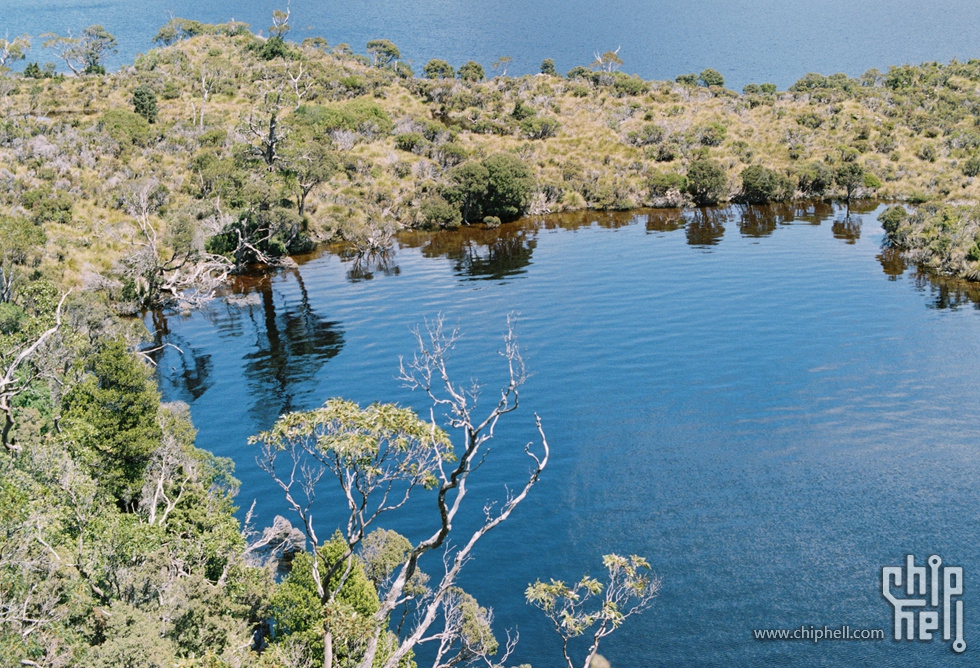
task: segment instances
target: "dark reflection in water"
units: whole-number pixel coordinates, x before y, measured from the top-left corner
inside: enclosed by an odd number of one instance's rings
[[[835,213],[833,204],[823,201],[806,201],[804,202],[796,202],[791,204],[775,205],[775,208],[788,211],[787,217],[787,222],[805,222],[814,225],[819,225]]]
[[[914,267],[910,276],[918,290],[930,296],[926,303],[927,307],[939,310],[955,310],[961,307],[970,306],[980,311],[980,284],[949,276],[938,276],[922,267]]]
[[[773,207],[750,205],[741,207],[741,214],[738,224],[740,233],[744,236],[757,238],[769,236],[774,232],[778,225],[784,222],[786,217],[784,213]]]
[[[239,353],[242,375],[248,387],[247,397],[255,398],[249,412],[257,424],[268,424],[281,414],[297,409],[296,394],[308,385],[325,363],[341,351],[345,339],[340,323],[324,319],[313,310],[304,280],[297,268],[288,272],[290,283],[298,288],[298,299],[288,299],[276,293],[273,283],[280,275],[258,275],[237,277],[225,299],[212,305],[203,315],[226,338],[232,354]],[[211,377],[214,372],[211,354],[203,354],[171,331],[167,314],[155,312],[150,315],[158,351],[154,352],[160,380],[168,396],[176,395],[189,403],[201,398],[214,384]]]
[[[685,223],[682,214],[682,209],[677,208],[675,209],[669,209],[655,210],[648,213],[646,217],[646,228],[648,232],[658,232],[662,233],[675,231],[683,227]]]
[[[324,320],[313,311],[305,284],[299,271],[292,271],[293,277],[300,292],[300,299],[298,303],[277,307],[271,280],[260,280],[255,289],[260,299],[258,305],[248,301],[246,312],[254,327],[256,338],[254,349],[245,355],[244,374],[252,389],[251,395],[260,398],[253,406],[252,414],[264,423],[297,408],[294,399],[295,392],[316,375],[322,365],[339,353],[343,345],[343,335],[339,323]]]
[[[893,247],[887,245],[882,247],[881,253],[876,257],[882,266],[884,272],[893,282],[905,273],[909,266],[908,262],[903,255],[901,251]]]
[[[392,247],[379,250],[356,252],[346,255],[341,255],[342,259],[351,264],[346,274],[348,281],[355,282],[373,279],[376,275],[393,276],[400,274],[400,268],[395,261],[395,251]]]
[[[433,258],[444,257],[452,261],[454,274],[469,279],[482,279],[497,280],[525,273],[527,267],[531,264],[533,252],[537,243],[535,238],[537,225],[519,223],[491,229],[480,226],[469,227],[454,231],[422,232],[406,232],[399,235],[400,245],[411,248],[420,248],[424,257]]]
[[[166,315],[161,310],[149,313],[150,321],[147,326],[153,337],[152,347],[148,354],[155,364],[159,367],[168,348],[180,351],[179,355],[169,357],[167,361],[171,365],[167,370],[160,369],[160,377],[166,384],[165,393],[189,404],[202,396],[211,386],[212,356],[193,346],[182,337],[172,332]]]
[[[861,237],[861,219],[848,214],[843,219],[835,220],[832,226],[832,231],[834,238],[843,240],[849,244],[855,244]]]
[[[720,242],[725,232],[725,223],[728,219],[729,209],[707,208],[694,209],[686,225],[687,243],[692,246],[703,247],[715,246]]]

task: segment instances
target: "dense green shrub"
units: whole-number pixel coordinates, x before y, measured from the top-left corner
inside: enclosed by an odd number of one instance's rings
[[[145,85],[141,85],[134,90],[132,101],[134,108],[134,112],[146,119],[148,123],[153,123],[157,120],[158,111],[156,95],[152,89]]]
[[[433,195],[422,202],[420,206],[420,211],[425,225],[429,227],[446,228],[456,228],[460,226],[462,222],[462,215],[460,209],[449,202],[440,195]]]
[[[637,130],[633,130],[627,133],[626,139],[627,143],[636,146],[645,146],[655,144],[659,144],[663,139],[665,132],[661,126],[651,123],[647,123]]]
[[[410,132],[401,134],[395,136],[395,146],[400,150],[408,152],[417,153],[421,152],[429,143],[425,136],[418,132]]]
[[[687,187],[687,179],[684,175],[674,172],[655,172],[648,180],[648,187],[651,197],[656,198],[661,198],[667,196],[670,191],[675,190],[679,192],[684,192]]]
[[[524,213],[535,188],[535,180],[531,171],[519,157],[510,153],[498,153],[483,159],[482,164],[488,171],[487,193],[484,200],[483,211],[485,215],[495,216],[503,220],[513,219]]]
[[[723,87],[725,82],[724,77],[716,70],[711,68],[707,68],[700,73],[698,77],[698,82],[707,87]]]
[[[134,146],[144,146],[149,142],[150,134],[149,122],[142,116],[132,111],[121,109],[112,109],[103,113],[99,121],[99,127],[124,149]]]
[[[782,201],[792,197],[795,187],[789,179],[773,170],[760,165],[753,165],[741,171],[742,189],[739,199],[750,204],[761,204],[778,201]]]
[[[426,77],[430,79],[451,79],[454,75],[454,68],[447,62],[440,59],[432,59],[424,66],[423,71]]]
[[[485,73],[484,69],[480,64],[470,60],[459,68],[457,75],[459,79],[472,82],[481,82],[485,77]]]
[[[326,106],[311,104],[302,104],[295,113],[299,121],[310,124],[316,133],[328,133],[334,130],[347,130],[358,132],[369,129],[378,134],[389,134],[395,125],[386,111],[372,100],[360,99],[333,106]]]
[[[700,159],[691,163],[687,172],[687,191],[697,205],[702,206],[715,204],[725,199],[727,195],[727,175],[723,167],[716,162],[709,159]]]
[[[812,162],[804,165],[800,168],[797,174],[797,187],[804,196],[813,197],[817,197],[821,196],[834,185],[834,173],[829,166],[820,162]]]
[[[557,119],[546,117],[533,117],[523,120],[520,125],[522,134],[525,138],[534,139],[543,139],[555,136],[562,125]]]

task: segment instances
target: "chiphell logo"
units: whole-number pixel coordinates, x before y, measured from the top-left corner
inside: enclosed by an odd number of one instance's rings
[[[911,640],[930,641],[941,631],[943,642],[953,641],[951,647],[954,653],[963,653],[967,646],[963,636],[963,602],[961,598],[964,590],[963,567],[942,566],[942,558],[935,554],[927,558],[926,565],[917,566],[913,555],[907,555],[905,566],[885,566],[882,570],[882,596],[894,607],[894,639],[899,640]]]

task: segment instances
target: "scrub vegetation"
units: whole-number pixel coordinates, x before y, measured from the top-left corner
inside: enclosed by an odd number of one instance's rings
[[[197,448],[187,405],[160,403],[140,322],[122,317],[150,307],[192,308],[210,298],[228,275],[258,264],[276,265],[322,241],[338,240],[363,253],[385,248],[397,230],[497,225],[522,215],[548,212],[876,197],[901,202],[881,218],[891,242],[939,271],[980,279],[980,124],[980,61],[896,67],[858,77],[808,74],[786,91],[764,83],[733,92],[714,68],[661,83],[625,74],[614,50],[562,76],[547,59],[537,75],[508,77],[506,56],[491,65],[492,79],[480,63],[433,60],[414,71],[388,39],[371,40],[364,55],[318,38],[289,42],[289,13],[276,11],[266,39],[239,23],[212,25],[175,17],[158,31],[154,48],[115,73],[102,64],[116,40],[100,25],[73,35],[42,35],[43,44],[73,75],[36,60],[30,37],[0,40],[0,521],[0,664],[33,666],[411,666],[425,641],[440,665],[503,665],[513,644],[492,634],[492,614],[458,586],[456,576],[479,537],[505,520],[544,471],[549,449],[541,424],[527,474],[482,518],[482,499],[474,500],[477,531],[448,540],[454,516],[474,509],[463,503],[465,481],[480,465],[495,422],[514,409],[524,372],[516,342],[508,333],[501,404],[478,416],[444,366],[456,334],[437,325],[419,336],[419,354],[402,375],[450,415],[446,433],[398,407],[332,401],[316,411],[286,416],[255,439],[300,528],[281,518],[260,532],[236,520],[232,463]],[[554,621],[568,666],[592,663],[600,640],[651,603],[661,584],[641,557],[605,556],[608,583],[587,576],[577,583],[536,582],[525,596]],[[404,494],[436,511],[433,535],[418,542],[372,524]],[[352,509],[345,528],[317,539],[311,514],[329,481],[339,481],[338,506]]]

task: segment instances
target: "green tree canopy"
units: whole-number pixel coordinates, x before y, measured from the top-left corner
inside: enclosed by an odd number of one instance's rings
[[[716,204],[724,199],[727,193],[727,176],[723,167],[716,162],[706,158],[693,161],[687,171],[687,190],[696,204],[700,206]]]
[[[459,68],[457,75],[459,79],[466,81],[477,82],[482,81],[485,77],[485,72],[483,67],[477,62],[470,60]]]
[[[454,74],[454,68],[447,62],[440,59],[432,59],[424,66],[423,71],[426,77],[430,79],[438,79],[453,78]]]
[[[101,486],[123,503],[129,505],[142,483],[142,475],[150,454],[159,447],[162,433],[156,419],[160,397],[148,371],[129,353],[121,338],[109,342],[87,362],[83,379],[68,391],[62,403],[62,421],[66,435]]]
[[[708,68],[699,73],[699,82],[706,87],[723,87],[725,82],[724,78],[716,69]]]
[[[400,51],[396,45],[387,39],[375,39],[367,42],[367,52],[373,56],[375,66],[380,67],[384,67],[401,58]]]

